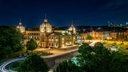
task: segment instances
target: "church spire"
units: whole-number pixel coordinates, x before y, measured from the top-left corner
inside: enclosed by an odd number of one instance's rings
[[[45,12],[45,20],[47,18],[47,14]]]
[[[21,19],[18,20],[21,22]]]
[[[73,23],[73,19],[72,22],[71,26],[73,27],[74,21]]]
[[[45,12],[45,16],[44,21],[45,23],[48,22],[46,15],[47,16]]]
[[[19,25],[22,25],[21,18],[19,21]]]

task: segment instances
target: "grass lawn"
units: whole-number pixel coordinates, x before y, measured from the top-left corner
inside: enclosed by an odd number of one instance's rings
[[[105,42],[107,43],[103,45],[106,47],[116,46],[119,51],[127,55],[128,55],[128,42],[124,42],[118,41],[114,42],[113,40],[113,42],[109,41],[107,42]]]
[[[9,69],[15,71],[17,71],[19,67],[19,66],[22,61],[18,61],[13,63],[12,62],[9,66]]]

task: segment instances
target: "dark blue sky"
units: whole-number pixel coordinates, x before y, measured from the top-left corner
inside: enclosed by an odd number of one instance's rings
[[[107,25],[107,21],[111,21],[116,24],[125,23],[127,20],[128,22],[128,0],[0,0],[0,25],[17,25],[20,18],[22,21],[23,25],[27,26],[28,27],[39,27],[39,26],[43,21],[45,13],[47,14],[47,17],[50,23],[55,26],[69,26],[72,22],[73,19],[75,25]]]

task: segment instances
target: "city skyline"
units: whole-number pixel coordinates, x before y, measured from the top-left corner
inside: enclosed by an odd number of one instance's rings
[[[0,15],[0,25],[11,25],[16,26],[19,22],[20,18],[21,19],[24,26],[29,27],[39,27],[39,25],[43,23],[43,19],[45,18],[45,14],[47,14],[47,18],[52,25],[55,26],[69,26],[72,24],[72,20],[75,26],[86,25],[84,26],[102,25],[107,25],[108,21],[112,22],[114,24],[118,24],[122,23],[125,24],[128,20],[128,13],[127,15],[128,9],[127,11],[128,5],[128,1],[126,0],[84,0],[75,1],[71,0],[70,1],[66,0],[64,1],[53,0],[55,1],[49,0],[45,1],[39,0],[28,1],[24,0],[1,0],[0,3],[0,10],[1,8]]]
[[[0,72],[28,72],[128,72],[128,34],[128,0],[0,0]]]

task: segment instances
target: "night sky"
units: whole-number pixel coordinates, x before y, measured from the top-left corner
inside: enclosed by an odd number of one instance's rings
[[[20,19],[21,19],[24,26],[29,27],[39,27],[39,26],[43,21],[46,12],[47,16],[47,18],[52,25],[55,26],[69,26],[72,22],[73,21],[75,26],[86,25],[92,26],[95,25],[107,25],[107,22],[110,21],[115,24],[126,23],[124,22],[128,21],[128,0],[0,0],[0,25],[4,25],[15,26],[17,25]]]

